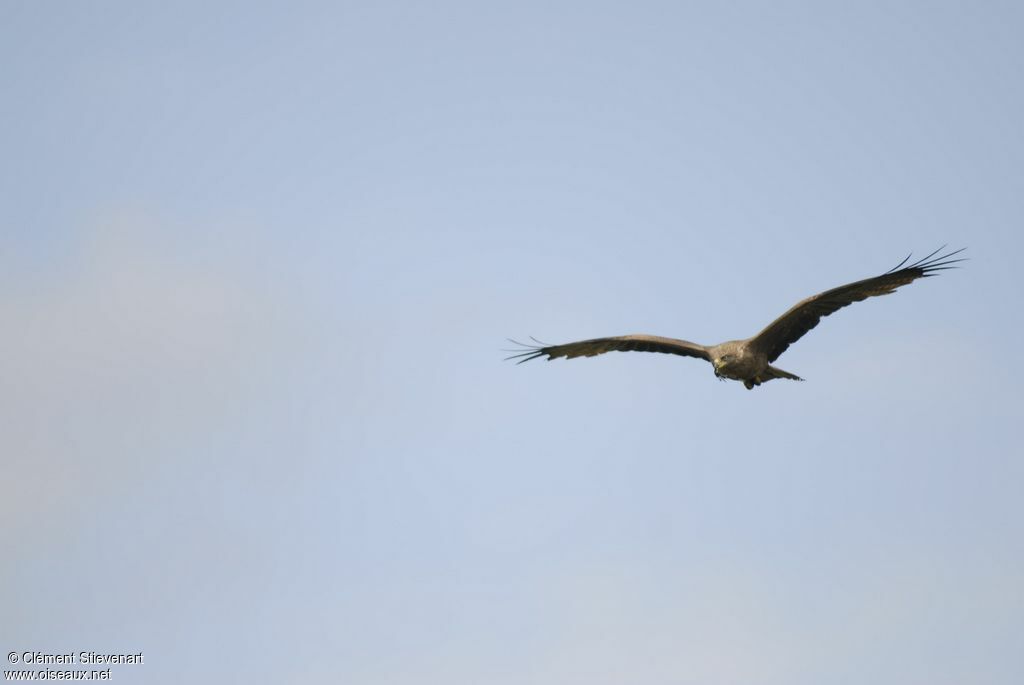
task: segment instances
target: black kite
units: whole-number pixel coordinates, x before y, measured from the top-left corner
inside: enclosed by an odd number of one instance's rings
[[[889,294],[919,278],[932,276],[964,259],[951,259],[965,248],[937,256],[941,248],[922,259],[908,265],[909,256],[891,270],[881,275],[834,288],[801,301],[752,338],[725,342],[717,345],[706,346],[683,340],[642,334],[591,339],[559,345],[526,345],[512,341],[526,349],[510,357],[520,359],[520,363],[546,355],[549,360],[559,358],[589,357],[612,351],[637,351],[666,353],[705,359],[713,364],[715,375],[722,379],[740,380],[749,389],[776,378],[803,380],[797,376],[770,365],[791,345],[816,326],[822,318],[848,305],[871,297]]]

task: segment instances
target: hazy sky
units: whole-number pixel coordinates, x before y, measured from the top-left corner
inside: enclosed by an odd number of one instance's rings
[[[113,681],[129,683],[233,682],[484,685],[817,685],[1016,684],[1024,681],[1024,464],[1018,433],[1024,413],[1017,346],[1024,336],[1019,259],[1024,250],[1024,6],[1016,2],[466,3],[5,2],[0,3],[0,453],[0,649],[9,651],[145,653],[144,666],[113,666]],[[912,251],[921,256],[945,243],[969,249],[965,266],[825,319],[778,362],[808,382],[775,381],[752,391],[716,380],[707,363],[662,355],[626,354],[517,366],[502,361],[506,337],[563,341],[644,331],[707,343],[751,335],[803,296],[887,270]]]

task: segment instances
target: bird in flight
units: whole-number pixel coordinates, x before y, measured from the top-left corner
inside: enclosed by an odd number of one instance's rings
[[[665,353],[704,359],[713,365],[715,374],[720,380],[729,379],[741,381],[748,390],[765,382],[778,378],[802,381],[800,377],[771,365],[789,347],[817,325],[821,319],[846,306],[876,296],[887,295],[919,278],[928,277],[950,268],[965,258],[952,258],[967,248],[941,254],[944,247],[909,265],[910,255],[892,269],[881,275],[840,286],[802,300],[753,337],[707,346],[683,340],[643,334],[598,338],[558,345],[528,345],[510,340],[521,348],[506,359],[519,359],[519,363],[546,356],[549,360],[557,358],[590,357],[612,351],[637,351]]]

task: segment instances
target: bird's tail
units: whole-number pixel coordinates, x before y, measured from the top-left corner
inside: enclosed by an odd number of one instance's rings
[[[800,381],[805,380],[798,376],[773,366],[769,365],[764,376],[768,379],[782,378]]]

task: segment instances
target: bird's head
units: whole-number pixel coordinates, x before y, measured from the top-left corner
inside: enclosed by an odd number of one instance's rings
[[[716,375],[719,375],[730,366],[735,357],[731,354],[727,353],[713,359],[712,362]]]

